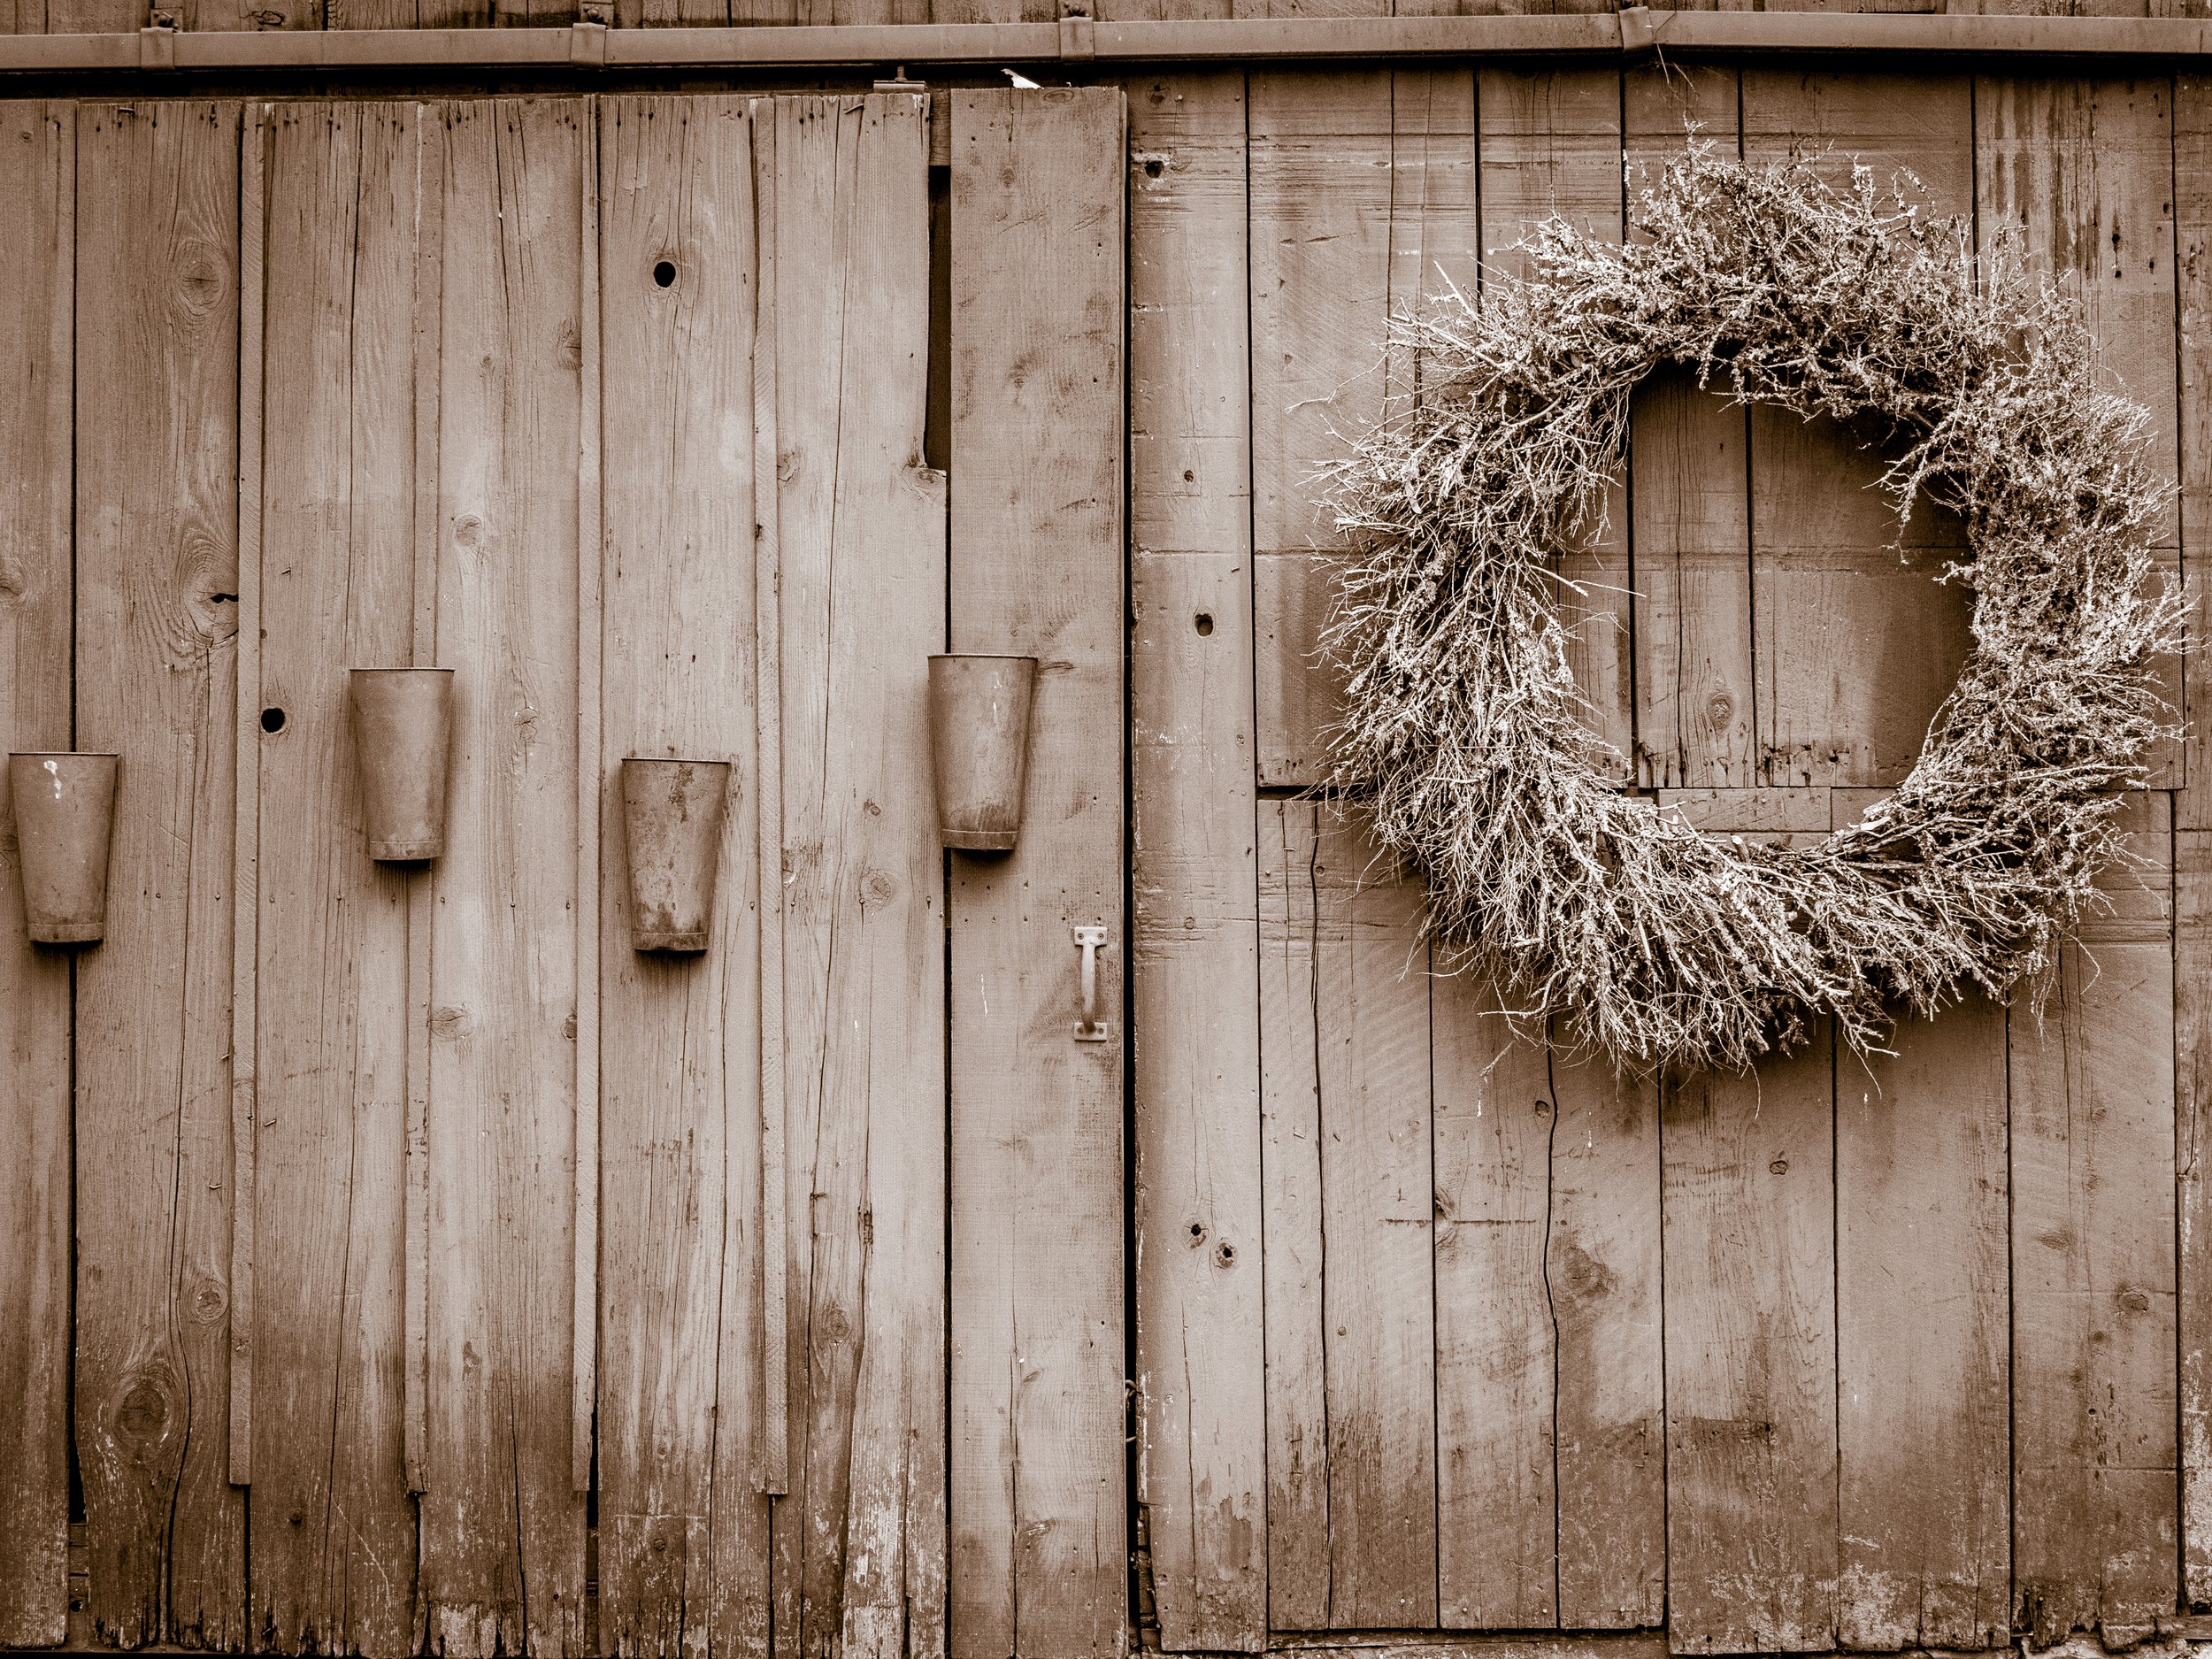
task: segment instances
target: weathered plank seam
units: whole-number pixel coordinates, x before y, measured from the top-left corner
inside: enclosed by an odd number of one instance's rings
[[[263,400],[266,228],[265,183],[268,105],[263,104],[242,124],[240,222],[237,545],[234,739],[236,747],[234,849],[231,1121],[233,1160],[229,1303],[231,1363],[228,1475],[232,1485],[245,1487],[250,1481],[253,1360],[257,1026],[260,700]]]
[[[760,1099],[763,1402],[757,1484],[760,1492],[772,1496],[788,1494],[787,1227],[786,1179],[784,979],[785,969],[781,695],[781,572],[778,489],[776,250],[776,104],[752,105],[755,280],[754,374],[757,835],[758,850]]]
[[[413,319],[412,662],[420,667],[437,664],[442,325],[446,111],[436,104],[416,105],[415,287]],[[427,1464],[429,1148],[428,1142],[433,911],[435,896],[435,874],[419,871],[407,882],[405,1209],[403,1455],[407,1490],[419,1494],[429,1490]],[[427,1618],[426,1600],[417,1617]]]
[[[603,607],[601,300],[599,227],[599,99],[584,99],[580,117],[580,243],[582,293],[579,323],[581,394],[578,470],[578,733],[574,961],[575,1123],[571,1471],[572,1490],[581,1494],[590,1490],[596,1378],[600,1095],[601,778]]]

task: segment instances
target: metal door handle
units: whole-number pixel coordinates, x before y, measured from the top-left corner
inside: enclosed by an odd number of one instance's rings
[[[1106,1023],[1098,1018],[1097,953],[1106,943],[1109,930],[1103,926],[1076,926],[1072,930],[1075,942],[1081,949],[1081,1016],[1074,1028],[1074,1041],[1103,1042],[1110,1036]]]

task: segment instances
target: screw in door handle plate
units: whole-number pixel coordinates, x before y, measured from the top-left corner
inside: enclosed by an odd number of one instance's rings
[[[1110,1040],[1108,1025],[1098,1017],[1097,952],[1106,944],[1108,931],[1104,926],[1077,926],[1072,928],[1074,941],[1081,950],[1081,1017],[1074,1025],[1074,1041],[1101,1042]]]

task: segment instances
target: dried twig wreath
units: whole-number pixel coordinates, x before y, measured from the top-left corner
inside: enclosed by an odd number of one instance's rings
[[[1976,253],[1964,226],[1928,220],[1859,168],[1852,190],[1831,189],[1806,159],[1747,165],[1694,141],[1642,196],[1635,242],[1614,247],[1555,220],[1533,235],[1528,279],[1488,278],[1479,304],[1455,294],[1393,323],[1393,344],[1422,362],[1418,400],[1399,400],[1327,475],[1327,496],[1356,544],[1325,647],[1348,676],[1346,714],[1332,735],[1333,778],[1428,878],[1431,933],[1449,965],[1494,977],[1532,1028],[1609,1054],[1623,1066],[1740,1067],[1802,1042],[1823,1015],[1860,1051],[1878,1050],[1899,1005],[1931,1014],[1971,984],[1996,995],[2050,969],[2061,937],[2096,902],[2092,877],[2121,850],[2114,790],[2144,782],[2146,751],[2165,728],[2152,659],[2180,647],[2181,599],[2158,581],[2145,548],[2170,492],[2147,465],[2147,411],[2101,386],[2079,308],[2031,274],[2016,240]],[[1921,491],[1963,516],[1969,547],[1940,576],[1972,588],[1972,649],[1909,777],[1855,826],[1801,849],[1709,838],[1615,783],[1620,763],[1584,722],[1568,659],[1555,552],[1596,523],[1624,453],[1632,388],[1662,364],[1686,364],[1741,400],[1848,420],[1897,456],[1881,480],[1903,521]]]

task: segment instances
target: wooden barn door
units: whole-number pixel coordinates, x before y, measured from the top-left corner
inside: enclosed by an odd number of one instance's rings
[[[2016,231],[2083,299],[2112,371],[2152,411],[2153,461],[2178,481],[2203,399],[2201,230],[2176,238],[2175,165],[2203,168],[2200,84],[1702,65],[1690,71],[1490,66],[1164,75],[1131,86],[1133,1017],[1141,1578],[1167,1651],[1260,1651],[1279,1633],[1378,1631],[1661,1632],[1678,1653],[1989,1647],[2087,1631],[2137,1640],[2212,1584],[2203,1497],[2205,1184],[2197,1170],[2204,997],[2200,750],[2165,753],[2126,810],[2140,867],[2111,872],[2113,910],[2087,926],[2041,1018],[1971,999],[1864,1064],[1827,1041],[1748,1076],[1634,1079],[1513,1038],[1485,987],[1429,973],[1419,886],[1325,799],[1325,731],[1338,692],[1313,655],[1345,540],[1315,503],[1314,473],[1421,365],[1386,349],[1386,316],[1448,280],[1469,296],[1555,212],[1610,241],[1627,223],[1623,166],[1678,154],[1687,123],[1755,159],[1801,149],[1918,175],[1930,210]],[[1902,539],[1871,488],[1879,467],[1834,427],[1739,407],[1667,374],[1643,388],[1606,535],[1563,554],[1592,597],[1572,633],[1577,676],[1621,780],[1718,834],[1823,837],[1905,776],[1966,649],[1966,596],[1933,581],[1962,527],[1924,506]],[[2190,534],[2191,493],[2156,547],[2170,571]]]
[[[0,879],[1,1377],[22,1408],[0,1421],[0,1640],[397,1654],[1110,1655],[1126,1632],[1123,1277],[1123,95],[1110,88],[920,95],[4,104],[1,268],[24,316],[0,341],[0,726],[10,749],[114,748],[124,756],[108,940],[70,963],[21,945],[13,875]],[[1010,857],[946,861],[937,841],[926,713],[926,657],[948,648],[1041,657],[1026,833]],[[619,767],[630,755],[732,763],[710,947],[687,959],[632,950]],[[455,671],[448,847],[434,864],[368,860],[344,671],[411,664]],[[1108,1041],[1082,1041],[1083,931],[1102,930],[1095,992]],[[84,1548],[69,1579],[71,1351]],[[926,454],[934,365],[945,455]]]
[[[921,712],[926,656],[943,641],[944,480],[921,463],[929,314],[926,103],[890,96],[807,98],[663,97],[277,108],[248,133],[249,207],[265,144],[264,506],[240,587],[262,716],[241,759],[260,771],[240,869],[257,887],[257,1113],[250,1191],[250,1425],[234,1443],[233,1478],[251,1476],[254,1622],[278,1648],[436,1645],[449,1652],[759,1650],[772,1628],[870,1646],[942,1600],[944,1467],[943,910]],[[338,664],[411,660],[454,667],[459,693],[450,849],[434,871],[410,875],[365,862]],[[641,956],[629,940],[619,764],[629,755],[733,761],[714,937],[703,958]],[[586,1494],[596,1488],[598,1628],[587,1627]]]

